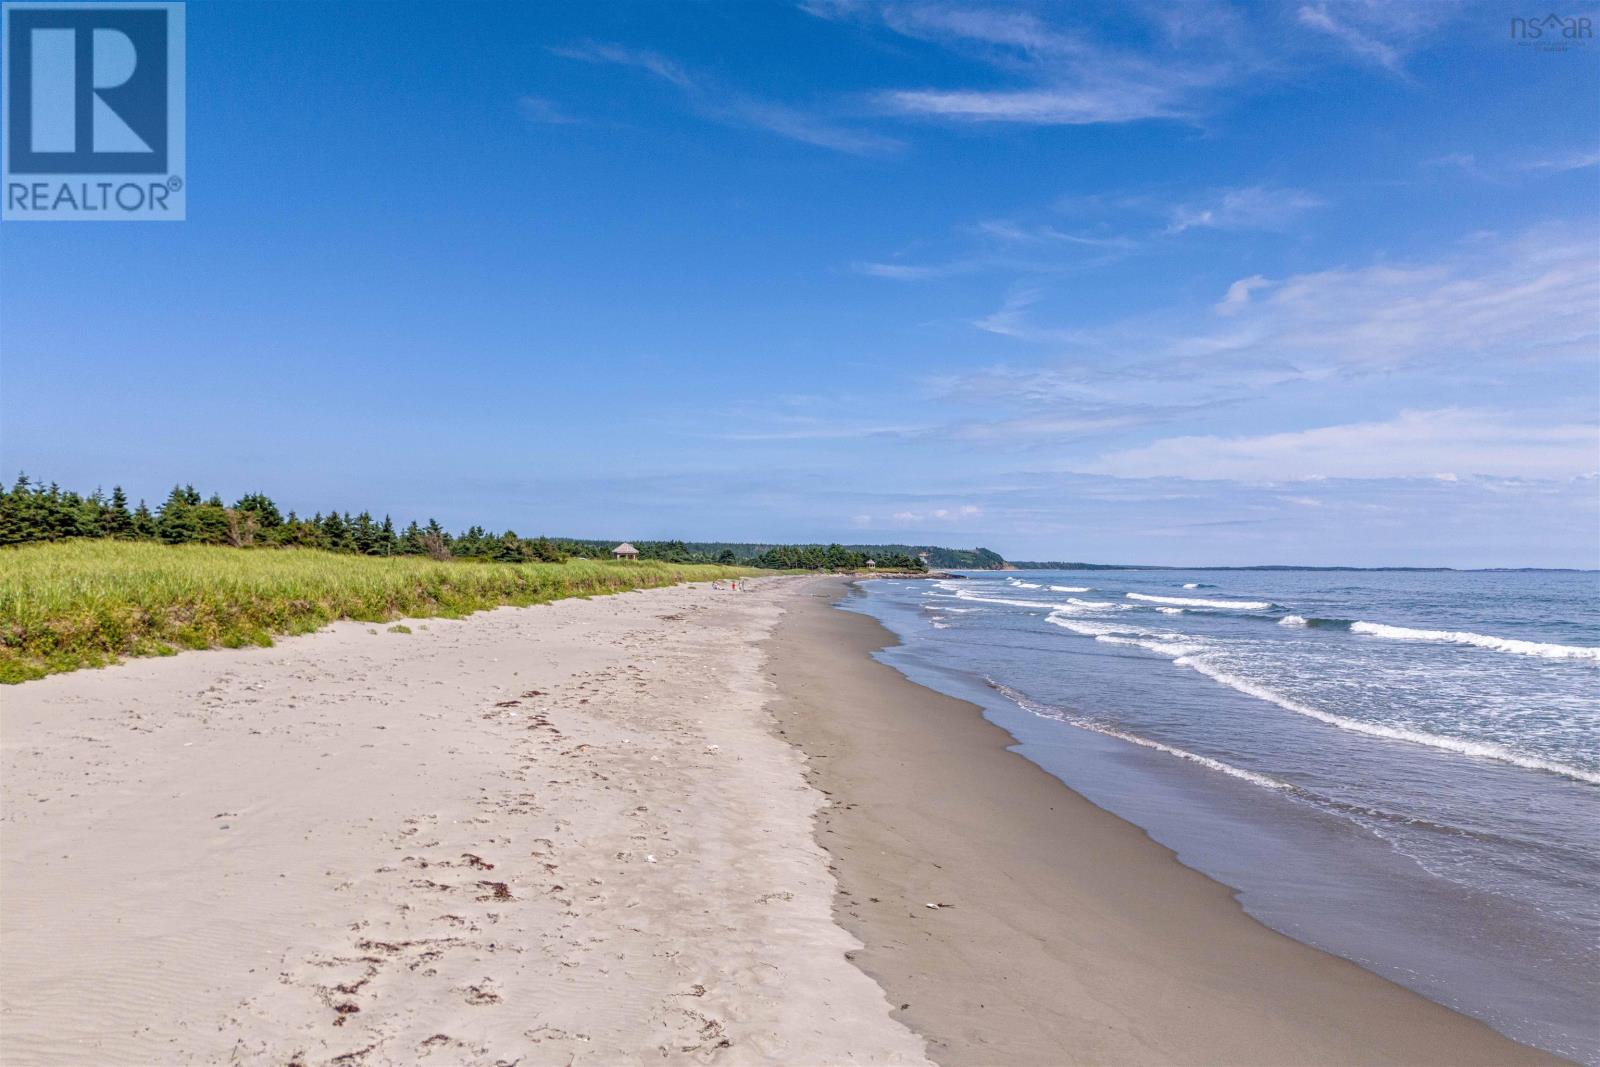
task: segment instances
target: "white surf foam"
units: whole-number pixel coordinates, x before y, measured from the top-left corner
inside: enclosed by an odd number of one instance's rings
[[[1307,627],[1309,624],[1305,617],[1291,614],[1286,616],[1279,620],[1279,625],[1289,627]]]
[[[1011,606],[1052,610],[1063,606],[1056,602],[1044,602],[994,597],[986,597],[962,588],[956,592],[957,599],[973,602],[997,604]]]
[[[1266,610],[1272,606],[1270,602],[1258,601],[1239,601],[1168,597],[1130,592],[1125,594],[1127,599],[1186,607],[1214,608],[1228,610]]]
[[[1180,759],[1198,764],[1212,770],[1274,790],[1293,790],[1293,786],[1285,782],[1231,765],[1219,760],[1155,741],[1072,715],[1061,709],[1042,704],[992,679],[986,679],[991,686],[1022,709],[1042,718],[1053,719],[1142,747],[1162,752]]]
[[[1137,630],[1108,623],[1089,622],[1053,614],[1046,621],[1063,628],[1108,643],[1135,646],[1172,657],[1174,665],[1192,669],[1214,681],[1297,714],[1349,731],[1390,740],[1398,740],[1557,774],[1600,786],[1600,774],[1568,764],[1521,753],[1491,742],[1477,741],[1350,718],[1302,704],[1256,683],[1219,668],[1200,658],[1206,646],[1184,642],[1193,641],[1189,635]]]
[[[1406,728],[1352,719],[1301,704],[1265,687],[1217,668],[1190,654],[1175,659],[1173,664],[1190,668],[1224,685],[1293,712],[1344,730],[1382,738],[1409,742],[1480,758],[1485,758],[1533,769],[1547,771],[1594,784],[1600,784],[1600,774],[1559,762],[1518,753],[1495,743],[1463,739]]]
[[[1185,609],[1178,607],[1171,607],[1161,606],[1156,609],[1158,612],[1169,615],[1179,615],[1183,614]]]
[[[1192,582],[1184,583],[1182,587],[1185,589],[1197,589],[1201,587],[1200,583]]]
[[[1066,604],[1057,606],[1058,611],[1072,613],[1114,611],[1128,610],[1131,606],[1111,601],[1095,601],[1069,597]]]
[[[1048,587],[1052,591],[1078,593],[1093,591],[1091,587],[1082,587],[1063,585],[1052,585]]]
[[[1391,639],[1462,644],[1502,652],[1553,659],[1570,659],[1585,660],[1600,664],[1600,647],[1567,645],[1535,642],[1460,631],[1425,630],[1361,621],[1357,621],[1350,626],[1351,632],[1381,638]]]
[[[1141,648],[1172,657],[1187,655],[1202,651],[1205,645],[1195,643],[1189,635],[1169,632],[1151,631],[1108,623],[1091,622],[1071,617],[1063,610],[1048,615],[1046,621],[1084,636],[1090,636],[1100,642]]]
[[[1029,582],[1014,578],[1007,578],[1007,583],[1019,588],[1036,589],[1041,588],[1040,583]]]

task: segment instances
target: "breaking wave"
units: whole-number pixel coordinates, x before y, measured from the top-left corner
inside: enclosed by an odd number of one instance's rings
[[[1212,666],[1192,655],[1183,655],[1173,661],[1175,665],[1191,668],[1219,683],[1287,710],[1348,731],[1391,740],[1405,741],[1474,757],[1490,759],[1527,768],[1546,771],[1593,784],[1600,784],[1600,774],[1560,762],[1522,754],[1495,743],[1463,739],[1409,728],[1361,721],[1313,708],[1283,696],[1265,687]]]
[[[1265,601],[1240,601],[1170,597],[1130,592],[1125,594],[1128,599],[1184,607],[1194,607],[1230,610],[1253,611],[1270,609],[1273,605]]]
[[[1348,625],[1351,632],[1387,639],[1462,644],[1502,652],[1552,659],[1578,659],[1600,664],[1600,647],[1565,645],[1499,637],[1463,631],[1425,630],[1361,621]]]
[[[1557,761],[1524,754],[1496,743],[1459,738],[1425,731],[1350,718],[1303,704],[1250,680],[1218,668],[1199,656],[1208,649],[1187,635],[1135,629],[1108,623],[1090,622],[1053,613],[1046,620],[1052,624],[1105,643],[1133,646],[1170,657],[1176,666],[1189,668],[1229,688],[1275,705],[1283,709],[1347,731],[1390,740],[1396,740],[1553,773],[1600,786],[1600,773]]]

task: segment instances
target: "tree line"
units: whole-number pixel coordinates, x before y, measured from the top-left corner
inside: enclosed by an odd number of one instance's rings
[[[335,510],[302,518],[294,510],[284,511],[263,492],[246,493],[230,505],[217,493],[205,497],[192,485],[177,485],[153,511],[143,499],[133,506],[119,485],[108,496],[98,489],[86,495],[20,475],[9,490],[0,488],[0,546],[78,538],[95,538],[256,548],[306,548],[372,556],[424,556],[436,559],[474,559],[501,562],[559,562],[570,558],[609,559],[614,542],[521,536],[511,529],[497,534],[479,525],[453,535],[433,519],[400,527],[389,517]],[[637,541],[640,558],[675,563],[717,563],[773,569],[837,570],[862,569],[870,561],[883,568],[918,571],[927,569],[921,557],[894,550],[873,553],[871,546],[811,545],[749,546],[761,551],[739,552],[728,546],[691,545],[682,541]]]

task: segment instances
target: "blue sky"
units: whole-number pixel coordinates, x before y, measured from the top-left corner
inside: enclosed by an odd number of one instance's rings
[[[6,467],[83,488],[118,483],[154,501],[179,479],[232,496],[260,487],[301,512],[340,507],[570,536],[984,544],[1012,557],[1156,562],[1597,566],[1600,557],[1600,42],[1551,53],[1510,40],[1511,6],[1398,3],[1007,5],[824,2],[588,5],[192,2],[188,10],[188,222],[0,226],[0,452]]]

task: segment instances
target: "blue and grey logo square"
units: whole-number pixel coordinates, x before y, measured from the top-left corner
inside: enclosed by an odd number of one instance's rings
[[[4,220],[183,219],[186,212],[184,38],[183,3],[71,3],[19,2],[4,4],[0,48],[4,64],[4,101],[0,108],[0,154],[3,158]]]

